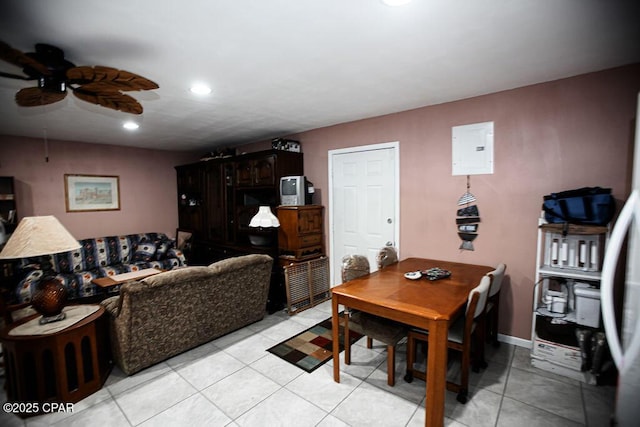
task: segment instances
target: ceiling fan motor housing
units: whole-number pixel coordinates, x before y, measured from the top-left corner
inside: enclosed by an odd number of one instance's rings
[[[35,46],[36,52],[25,53],[30,57],[46,67],[49,72],[49,75],[44,75],[39,71],[27,65],[23,70],[24,73],[33,78],[37,79],[38,83],[38,87],[48,91],[57,92],[66,92],[66,73],[68,69],[75,67],[76,65],[65,59],[63,50],[51,45],[40,43]]]
[[[40,76],[38,79],[38,87],[48,91],[57,92],[66,92],[66,83],[64,79],[61,79],[55,76]]]

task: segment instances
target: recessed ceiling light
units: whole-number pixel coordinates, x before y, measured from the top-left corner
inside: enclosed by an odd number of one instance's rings
[[[388,5],[389,6],[399,6],[407,4],[411,2],[413,0],[382,0],[384,4]]]
[[[139,128],[139,126],[137,123],[130,121],[129,122],[125,122],[123,125],[124,128],[128,130],[135,130]]]
[[[191,92],[198,95],[206,95],[210,93],[211,93],[211,89],[209,86],[202,84],[194,84],[190,89]]]

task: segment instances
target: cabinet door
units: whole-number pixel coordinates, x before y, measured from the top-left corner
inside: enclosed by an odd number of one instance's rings
[[[238,162],[236,166],[236,184],[240,187],[265,186],[273,186],[275,183],[275,160],[274,156],[268,156],[263,158]]]
[[[252,161],[248,160],[244,160],[246,161],[237,162],[236,167],[236,186],[241,187],[251,186],[253,182],[252,177]]]
[[[271,186],[275,184],[275,161],[274,156],[268,156],[267,158],[255,160],[252,167],[253,171],[253,184],[260,186]]]
[[[179,192],[200,192],[202,187],[202,175],[203,171],[200,165],[192,165],[188,166],[182,167],[177,168],[177,184]]]
[[[244,232],[249,231],[249,224],[251,220],[256,214],[258,212],[259,206],[257,205],[250,205],[248,206],[238,206],[236,213],[237,223],[237,230]]]
[[[203,234],[203,218],[202,205],[198,206],[193,206],[179,207],[178,212],[178,216],[179,228],[191,231],[197,234]]]
[[[226,213],[225,218],[224,235],[223,239],[229,242],[235,242],[235,229],[236,225],[235,212],[235,189],[234,180],[235,164],[232,162],[223,163],[223,169],[225,184],[224,192]]]
[[[202,233],[204,217],[203,214],[203,169],[198,165],[190,165],[188,166],[176,168],[177,174],[178,204],[178,217],[179,227],[185,229],[190,230],[196,233]]]
[[[322,233],[322,207],[317,208],[300,210],[298,213],[299,216],[298,221],[298,234],[315,233]]]
[[[205,173],[206,191],[206,237],[211,240],[217,241],[225,239],[226,209],[226,186],[224,180],[222,163],[211,163],[208,167]]]

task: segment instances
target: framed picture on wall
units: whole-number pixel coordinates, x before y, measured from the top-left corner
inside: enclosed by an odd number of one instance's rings
[[[66,212],[73,212],[104,211],[115,210],[120,210],[119,183],[119,176],[82,175],[66,174],[64,176]]]

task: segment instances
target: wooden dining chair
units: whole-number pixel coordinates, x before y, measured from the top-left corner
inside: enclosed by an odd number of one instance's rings
[[[447,345],[448,349],[461,352],[461,371],[459,384],[447,381],[447,389],[458,393],[457,400],[463,404],[467,402],[469,377],[469,369],[471,362],[472,338],[476,338],[477,351],[480,355],[483,351],[483,341],[474,335],[484,312],[488,295],[492,280],[491,276],[485,275],[477,286],[469,292],[465,315],[456,320],[449,328]],[[416,348],[419,341],[428,344],[428,331],[414,328],[409,330],[407,345],[407,369],[404,381],[411,382],[414,378],[426,379],[426,374],[413,368],[416,357]]]
[[[486,342],[492,342],[495,348],[500,345],[497,338],[498,334],[499,312],[499,300],[501,287],[506,269],[506,264],[501,263],[491,272],[487,274],[492,276],[492,283],[488,295],[486,307],[484,312],[485,320],[485,329],[484,338]]]
[[[370,265],[367,257],[360,255],[345,255],[342,260],[341,270],[341,274],[342,282],[344,283],[359,277],[361,277],[370,273]]]
[[[342,279],[343,283],[354,278],[370,273],[369,262],[367,258],[361,255],[346,255],[343,259]],[[397,250],[394,247],[386,246],[379,250],[376,259],[378,270],[382,269],[394,263],[398,262]],[[372,349],[372,338],[367,335],[367,348]]]
[[[407,329],[403,324],[378,316],[355,310],[349,310],[348,308],[344,310],[344,330],[345,364],[349,365],[351,362],[351,348],[349,334],[351,330],[367,337],[367,348],[371,349],[373,339],[381,342],[386,345],[387,353],[387,384],[392,387],[395,383],[395,353],[397,343],[407,335]],[[342,261],[342,279],[343,283],[347,282],[356,278],[369,274],[369,264],[367,258],[361,255],[346,255]]]
[[[385,267],[398,262],[398,256],[396,248],[392,246],[386,246],[381,248],[378,253],[376,258],[377,264],[378,269],[386,268]]]
[[[359,255],[354,255],[352,256],[346,256],[343,260],[343,283],[348,280],[370,273],[369,263],[366,257]],[[376,259],[378,270],[382,269],[394,263],[398,262],[397,250],[393,247],[385,246],[379,250]],[[367,348],[372,349],[372,339],[371,335],[366,337]],[[345,259],[347,260],[345,265]],[[388,339],[384,341],[389,341]]]

